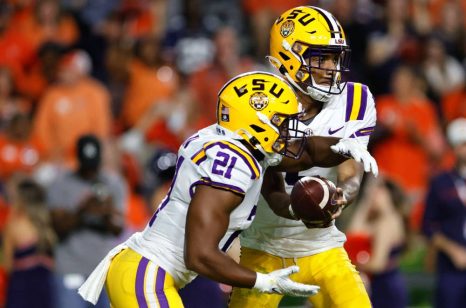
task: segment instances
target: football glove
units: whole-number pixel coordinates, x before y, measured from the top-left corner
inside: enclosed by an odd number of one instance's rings
[[[263,293],[274,293],[278,294],[302,297],[308,297],[314,295],[319,291],[320,287],[318,286],[299,283],[291,280],[288,276],[299,271],[299,266],[291,266],[286,268],[274,271],[267,274],[257,273],[256,283],[253,287]]]
[[[356,138],[342,138],[338,143],[330,147],[332,151],[341,155],[352,158],[356,161],[363,164],[365,172],[372,172],[374,176],[378,176],[378,168],[376,160],[370,154],[365,147],[358,142]]]

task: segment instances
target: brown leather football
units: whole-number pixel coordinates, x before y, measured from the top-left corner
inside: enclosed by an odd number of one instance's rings
[[[338,205],[334,202],[332,197],[336,191],[335,185],[328,179],[318,176],[308,176],[302,178],[294,184],[291,194],[291,206],[296,216],[304,222],[310,227],[326,227],[331,221],[331,217],[338,209]]]

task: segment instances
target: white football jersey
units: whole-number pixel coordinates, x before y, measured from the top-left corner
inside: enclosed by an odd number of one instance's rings
[[[256,216],[250,228],[244,231],[240,236],[242,246],[264,251],[273,255],[283,257],[299,257],[313,255],[337,247],[342,247],[346,239],[345,235],[337,229],[333,222],[329,228],[307,229],[302,222],[276,216],[261,196],[258,206]],[[344,91],[339,95],[333,96],[330,101],[324,104],[323,108],[316,116],[306,123],[302,123],[304,130],[311,135],[339,137],[354,137],[367,147],[370,135],[374,129],[376,122],[376,111],[373,97],[367,86],[359,83],[348,83]],[[290,193],[294,183],[304,176],[319,175],[327,178],[336,184],[337,178],[337,167],[327,168],[316,167],[297,173],[284,173],[286,191]]]
[[[164,268],[175,280],[177,286],[181,287],[195,278],[197,274],[187,269],[184,260],[185,225],[188,208],[197,185],[206,185],[231,191],[244,196],[242,203],[231,213],[228,230],[219,243],[219,247],[222,251],[226,251],[240,232],[250,225],[254,217],[262,183],[264,169],[242,143],[222,134],[223,130],[215,124],[202,130],[187,140],[179,149],[175,175],[169,191],[143,232],[128,242],[128,246],[140,254]]]

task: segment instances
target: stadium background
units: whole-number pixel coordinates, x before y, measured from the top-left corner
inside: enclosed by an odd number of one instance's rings
[[[434,277],[427,258],[427,245],[420,228],[427,185],[433,175],[452,166],[453,160],[445,135],[445,128],[453,119],[466,116],[465,70],[466,66],[466,0],[333,0],[311,1],[249,0],[109,0],[105,1],[45,0],[2,0],[0,4],[0,151],[1,221],[4,228],[11,208],[10,186],[23,177],[30,176],[47,188],[59,174],[76,166],[75,143],[81,135],[91,133],[99,137],[103,145],[104,168],[122,177],[128,188],[123,201],[126,207],[124,235],[142,228],[166,189],[173,158],[170,154],[194,131],[215,121],[216,95],[221,86],[236,74],[256,69],[271,70],[266,60],[269,27],[281,12],[298,5],[318,5],[332,12],[341,23],[348,37],[352,52],[350,80],[366,83],[374,94],[380,115],[378,128],[372,137],[370,149],[378,161],[383,174],[399,183],[411,200],[404,211],[409,220],[410,240],[399,264],[409,285],[410,305],[414,307],[431,306]],[[349,222],[357,201],[338,221],[344,231]],[[299,299],[286,298],[283,306],[302,305]],[[8,282],[5,277],[2,281],[3,293]],[[67,83],[69,90],[63,90],[62,83]]]

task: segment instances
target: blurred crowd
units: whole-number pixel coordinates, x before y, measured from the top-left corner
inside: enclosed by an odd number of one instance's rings
[[[370,150],[377,160],[385,182],[366,184],[365,191],[379,192],[383,200],[377,202],[366,196],[353,207],[364,212],[348,223],[348,230],[374,229],[357,223],[376,221],[362,218],[372,203],[394,203],[403,220],[393,223],[402,229],[388,252],[410,250],[406,234],[414,234],[415,244],[428,246],[421,229],[430,181],[438,174],[453,167],[457,158],[448,141],[445,130],[453,120],[466,117],[466,1],[461,0],[153,0],[4,0],[0,2],[0,225],[3,243],[0,288],[0,302],[8,307],[23,307],[32,302],[34,307],[47,307],[59,297],[59,307],[70,307],[76,296],[75,290],[110,248],[131,232],[143,228],[167,190],[174,171],[177,148],[183,140],[199,129],[214,122],[218,91],[224,83],[237,74],[257,69],[272,71],[265,57],[268,53],[268,32],[273,21],[284,11],[297,5],[317,5],[333,13],[345,30],[352,50],[351,79],[368,85],[376,99],[377,127],[371,139]],[[21,295],[34,281],[50,281],[28,298]],[[464,276],[466,265],[466,244],[458,253]],[[401,203],[389,196],[397,189],[402,191],[405,197]],[[360,270],[370,272],[379,265],[360,265]]]

